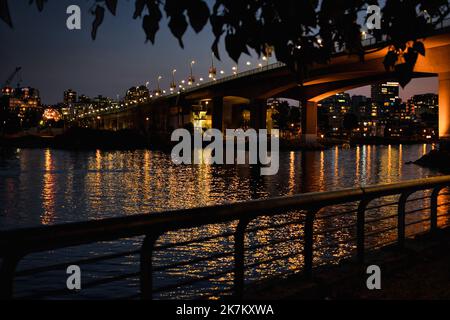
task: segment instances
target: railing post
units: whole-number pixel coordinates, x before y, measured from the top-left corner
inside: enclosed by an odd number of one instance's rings
[[[149,234],[145,236],[141,249],[140,256],[140,283],[141,299],[152,300],[153,280],[152,259],[155,245],[157,241],[161,234],[160,232],[154,232],[156,233]]]
[[[406,225],[406,215],[405,211],[406,207],[406,203],[408,198],[411,194],[411,192],[401,193],[398,204],[398,224],[397,228],[398,238],[397,242],[399,247],[402,248],[404,247],[406,228],[405,223]]]
[[[234,294],[236,298],[242,298],[243,296],[244,287],[245,265],[245,231],[250,221],[249,219],[245,218],[240,220],[236,228],[234,239],[234,290]]]
[[[371,200],[372,199],[363,199],[359,204],[357,214],[357,258],[358,262],[363,263],[365,258],[365,213],[367,206]]]
[[[313,247],[314,222],[316,214],[318,210],[311,210],[307,212],[306,217],[304,229],[304,275],[308,278],[312,277],[313,261],[313,256],[314,252]]]
[[[2,258],[2,264],[0,270],[0,300],[8,300],[13,298],[14,286],[14,278],[16,270],[17,265],[20,260],[20,256],[16,255],[7,255]]]
[[[430,231],[433,233],[437,231],[437,224],[438,204],[438,196],[443,187],[437,187],[433,189],[430,200],[430,209],[431,207],[430,214]]]

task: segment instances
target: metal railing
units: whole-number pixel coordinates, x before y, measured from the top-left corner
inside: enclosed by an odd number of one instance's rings
[[[83,290],[132,278],[138,278],[139,289],[127,298],[151,299],[160,294],[194,286],[198,292],[203,283],[219,278],[226,278],[230,285],[222,287],[211,293],[202,293],[201,298],[231,296],[242,297],[249,273],[261,266],[270,276],[277,273],[269,267],[273,262],[310,277],[320,263],[335,263],[341,259],[352,258],[362,263],[367,252],[392,243],[403,246],[407,237],[424,232],[434,232],[444,224],[439,218],[449,222],[450,192],[444,192],[450,185],[450,175],[391,184],[372,186],[326,192],[312,193],[222,205],[92,221],[0,232],[0,298],[37,298],[71,294],[67,288],[52,289],[46,291],[16,296],[14,288],[15,281],[19,278],[33,277],[40,273],[63,269],[69,265],[93,265],[120,257],[137,256],[139,269],[134,272],[115,274],[83,284]],[[44,252],[133,237],[137,239],[138,247],[125,251],[121,248],[111,253],[91,256],[70,261],[17,270],[19,262],[36,252]],[[212,261],[219,261],[217,270],[204,272],[200,275],[161,285],[154,275],[175,268],[187,268],[200,263],[211,264]],[[347,255],[327,261],[319,261],[316,255],[325,246],[342,244],[350,248]],[[230,243],[229,250],[223,250],[215,243],[205,256],[201,245],[218,239],[227,239]],[[278,232],[283,237],[251,243],[251,235],[260,232],[265,234],[269,232]],[[287,244],[287,251],[267,249],[263,260],[254,261],[249,258],[251,254],[280,244]],[[160,243],[159,239],[174,232],[182,232],[188,239]],[[155,264],[155,254],[165,252],[167,263]],[[183,255],[171,250],[175,248],[194,244],[198,247],[185,250]],[[344,240],[333,237],[349,229],[353,229]],[[207,226],[215,226],[213,233],[209,229],[202,233],[193,232]],[[375,241],[371,247],[369,239],[377,236],[389,242]],[[417,225],[426,223],[430,226],[424,230],[414,229]],[[412,221],[410,217],[420,212],[426,215]],[[279,230],[288,226],[295,226],[288,232]],[[338,205],[344,205],[345,210],[335,210]],[[407,210],[407,204],[414,204],[413,210]],[[228,265],[222,262],[226,257],[230,261]],[[412,233],[407,232],[407,228],[412,228]],[[293,251],[294,246],[302,250]],[[319,225],[327,226],[320,230]],[[419,197],[412,196],[419,192]],[[284,276],[283,272],[276,276]]]

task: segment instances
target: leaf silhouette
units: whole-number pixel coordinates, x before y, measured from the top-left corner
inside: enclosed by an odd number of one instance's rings
[[[237,34],[229,33],[228,33],[225,38],[225,46],[228,53],[232,59],[236,62],[238,62],[239,58],[243,52],[248,54],[248,50],[244,38]]]
[[[149,14],[144,16],[143,23],[143,28],[146,34],[147,40],[147,41],[151,41],[152,44],[154,44],[156,34],[159,29],[159,23],[162,17],[162,14],[160,10],[159,6],[155,5],[150,8],[149,9]]]
[[[44,2],[46,2],[46,0],[36,0],[36,4],[39,11],[42,11],[44,6]]]
[[[135,11],[133,17],[133,19],[137,19],[137,18],[142,16],[142,13],[145,7],[146,1],[147,0],[136,0],[135,3]]]
[[[105,0],[106,5],[108,9],[111,13],[111,14],[116,15],[117,4],[117,0]]]
[[[2,20],[12,28],[13,27],[11,18],[10,14],[7,0],[0,0],[0,19]]]
[[[395,51],[391,50],[390,50],[385,57],[383,63],[386,70],[386,71],[390,71],[394,66],[398,59],[398,55]]]
[[[172,33],[178,40],[181,47],[184,48],[184,44],[183,43],[182,38],[187,29],[188,25],[186,18],[184,14],[178,14],[172,16],[169,22],[169,27]]]
[[[97,5],[97,6],[94,13],[95,17],[95,19],[93,23],[92,28],[91,36],[94,41],[96,39],[97,31],[99,27],[102,23],[104,19],[105,9],[101,6]]]
[[[210,12],[207,4],[202,0],[193,0],[188,8],[187,12],[189,19],[189,21],[192,27],[196,33],[199,33],[204,27],[208,21],[209,15],[210,17]]]
[[[425,47],[423,43],[424,42],[416,41],[413,46],[414,50],[423,56],[425,56]]]

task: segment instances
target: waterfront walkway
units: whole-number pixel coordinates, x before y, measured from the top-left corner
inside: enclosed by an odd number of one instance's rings
[[[249,287],[244,297],[254,299],[271,299],[275,297],[279,299],[450,299],[450,227],[437,232],[434,236],[426,235],[405,241],[405,248],[401,250],[395,245],[383,248],[369,255],[364,266],[350,261],[344,262],[337,266],[327,267],[317,271],[311,280],[307,280],[301,276],[292,276],[284,280],[270,281]],[[367,290],[366,281],[370,275],[366,274],[366,267],[373,264],[378,265],[381,269],[381,290]]]

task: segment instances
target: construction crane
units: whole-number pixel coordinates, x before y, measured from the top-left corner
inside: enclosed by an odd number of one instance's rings
[[[3,85],[2,88],[9,86],[14,79],[19,73],[21,71],[22,67],[16,67],[16,68],[13,73],[9,76]],[[19,75],[19,77],[18,84],[16,85],[20,86],[21,80]]]

